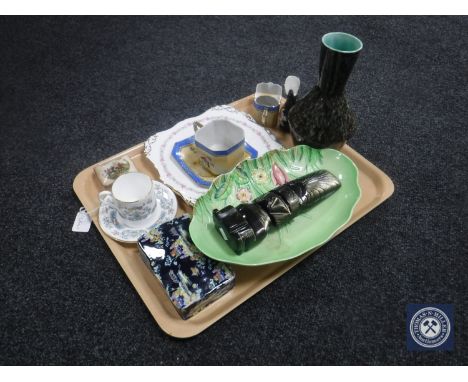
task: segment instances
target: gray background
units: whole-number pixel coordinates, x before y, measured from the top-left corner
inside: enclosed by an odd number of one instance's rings
[[[467,301],[466,176],[468,53],[468,18],[462,17],[215,17],[49,18],[1,17],[0,22],[0,233],[0,363],[7,364],[467,364],[466,305]],[[363,39],[364,49],[347,86],[349,100],[358,117],[359,130],[350,144],[392,178],[397,189],[392,198],[199,336],[189,340],[175,340],[161,332],[94,226],[87,234],[70,232],[80,204],[72,190],[73,179],[80,170],[142,141],[154,133],[218,104],[228,103],[252,93],[258,81],[282,82],[289,73],[302,79],[301,95],[316,83],[320,36],[335,30],[351,32]],[[406,350],[405,311],[407,303],[453,303],[455,308],[455,352],[410,353]]]

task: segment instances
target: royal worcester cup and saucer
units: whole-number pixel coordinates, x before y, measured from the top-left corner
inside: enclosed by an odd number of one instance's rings
[[[115,240],[122,242],[135,243],[141,235],[147,232],[151,227],[159,225],[174,218],[177,211],[177,201],[175,195],[168,187],[161,183],[153,180],[145,174],[135,172],[122,175],[112,184],[112,191],[102,191],[99,195],[100,202],[99,213],[99,222],[101,227],[106,234]]]

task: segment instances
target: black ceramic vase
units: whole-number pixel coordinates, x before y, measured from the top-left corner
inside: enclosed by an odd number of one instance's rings
[[[319,68],[319,83],[303,98],[299,100],[291,109],[288,114],[291,133],[295,144],[306,144],[314,148],[341,147],[354,133],[356,129],[356,121],[354,113],[350,110],[345,95],[345,86],[363,45],[358,38],[349,34],[339,32],[327,33],[322,37]]]

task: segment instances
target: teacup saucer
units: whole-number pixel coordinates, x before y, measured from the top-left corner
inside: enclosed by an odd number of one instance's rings
[[[153,180],[154,185],[153,190],[156,200],[157,206],[151,216],[143,220],[135,227],[131,227],[125,224],[120,218],[113,204],[105,199],[101,204],[99,208],[99,223],[103,231],[114,240],[129,243],[136,243],[139,237],[143,234],[149,231],[149,229],[171,220],[176,216],[177,208],[177,200],[173,191],[163,184]]]

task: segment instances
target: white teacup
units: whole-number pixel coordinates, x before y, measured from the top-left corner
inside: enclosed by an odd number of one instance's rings
[[[135,172],[124,174],[118,177],[114,182],[112,186],[112,191],[103,191],[98,195],[101,202],[107,201],[113,204],[118,214],[121,221],[126,225],[132,227],[137,227],[145,224],[147,219],[151,217],[157,206],[156,199],[153,190],[153,182],[149,176],[142,173]]]
[[[195,144],[201,154],[201,162],[202,166],[212,173],[217,175],[231,171],[244,157],[245,135],[244,130],[234,123],[227,120],[215,120],[209,122],[204,126],[197,122],[194,123],[195,137]]]

